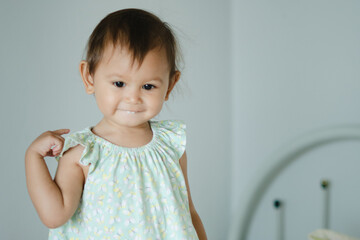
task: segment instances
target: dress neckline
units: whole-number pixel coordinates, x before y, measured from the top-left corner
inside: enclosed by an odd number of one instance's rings
[[[155,126],[154,121],[151,121],[150,119],[149,123],[152,133],[152,138],[149,142],[144,145],[137,147],[126,147],[115,144],[107,140],[106,139],[95,134],[92,130],[94,127],[95,126],[90,126],[86,128],[86,129],[93,138],[100,143],[113,149],[123,150],[134,151],[138,151],[151,147],[155,142],[157,138],[158,132],[157,134],[157,129]]]

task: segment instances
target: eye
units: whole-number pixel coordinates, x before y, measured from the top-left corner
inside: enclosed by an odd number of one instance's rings
[[[118,81],[113,83],[114,85],[115,86],[119,88],[123,87],[125,84],[124,82]]]
[[[144,84],[142,88],[146,90],[150,90],[154,88],[155,88],[155,86],[151,84],[145,84],[145,86]]]

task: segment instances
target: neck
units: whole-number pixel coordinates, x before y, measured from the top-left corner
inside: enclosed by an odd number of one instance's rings
[[[139,147],[145,145],[150,142],[153,136],[152,130],[149,122],[146,122],[138,126],[131,127],[118,125],[108,121],[106,119],[102,119],[92,130],[94,134],[95,134],[117,145],[125,147]]]

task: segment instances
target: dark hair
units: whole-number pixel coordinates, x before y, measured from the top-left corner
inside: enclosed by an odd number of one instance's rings
[[[109,14],[97,25],[89,38],[87,45],[87,51],[86,60],[89,65],[89,73],[92,74],[94,73],[98,64],[102,57],[105,48],[110,42],[115,46],[117,45],[126,46],[132,55],[133,57],[133,61],[137,60],[140,65],[149,51],[158,47],[165,49],[170,70],[170,78],[177,70],[176,62],[178,53],[176,39],[171,29],[167,23],[162,21],[155,15],[146,11],[138,9],[124,9]]]

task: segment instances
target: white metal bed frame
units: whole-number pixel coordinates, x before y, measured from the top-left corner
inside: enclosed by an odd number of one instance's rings
[[[271,183],[284,168],[299,158],[301,155],[318,147],[332,143],[342,141],[360,141],[360,124],[353,124],[355,125],[339,126],[318,130],[300,137],[299,139],[289,144],[276,153],[267,161],[264,164],[255,175],[251,186],[248,186],[245,190],[240,203],[239,204],[237,214],[233,216],[230,227],[229,240],[246,240],[247,238],[249,228],[255,211],[262,197]]]

